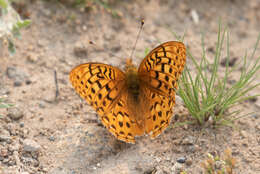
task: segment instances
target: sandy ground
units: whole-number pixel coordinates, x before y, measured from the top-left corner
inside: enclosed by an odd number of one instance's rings
[[[237,159],[235,174],[255,174],[260,173],[260,117],[259,112],[260,104],[259,100],[241,103],[238,107],[245,113],[254,113],[235,122],[235,129],[224,127],[217,129],[208,128],[202,129],[197,126],[189,125],[172,128],[171,126],[157,138],[152,140],[145,136],[137,138],[137,144],[126,144],[115,139],[101,124],[94,110],[76,95],[69,81],[68,76],[71,69],[81,63],[93,61],[123,67],[125,58],[129,57],[138,31],[140,19],[145,18],[145,25],[137,45],[134,61],[137,65],[144,58],[146,48],[150,50],[160,43],[171,40],[176,40],[171,31],[182,35],[186,32],[184,43],[199,60],[201,56],[201,34],[205,34],[205,45],[209,59],[213,59],[214,47],[217,40],[218,22],[221,17],[223,25],[227,25],[230,33],[230,57],[241,59],[244,55],[246,50],[251,53],[260,30],[260,1],[256,0],[247,1],[241,0],[218,0],[177,1],[163,0],[153,1],[149,0],[137,1],[112,2],[111,7],[117,11],[120,17],[115,17],[101,6],[97,6],[89,11],[69,7],[64,4],[42,1],[26,1],[25,6],[32,23],[30,27],[22,31],[22,38],[16,41],[17,53],[13,56],[9,55],[6,48],[0,48],[1,53],[0,76],[0,95],[8,95],[7,102],[14,103],[16,107],[0,110],[0,173],[5,174],[14,174],[18,173],[29,174],[43,173],[58,174],[113,173],[136,174],[173,174],[178,173],[181,169],[191,174],[197,174],[202,172],[201,164],[207,157],[207,153],[222,155],[226,148],[231,148],[233,156]],[[177,103],[174,112],[181,116],[188,115],[182,103]],[[57,74],[60,95],[56,100],[55,95],[54,70]],[[194,72],[192,63],[187,56],[187,66]],[[94,41],[99,47],[93,47],[88,44],[89,40]],[[231,80],[236,80],[239,70],[233,75]],[[260,88],[254,90],[250,94],[259,94]],[[184,163],[176,162],[184,158]],[[118,57],[112,56],[107,52],[111,52]],[[260,78],[256,77],[256,82],[260,82]],[[256,53],[259,57],[259,47]]]

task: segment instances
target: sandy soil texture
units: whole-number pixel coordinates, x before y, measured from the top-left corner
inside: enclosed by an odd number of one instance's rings
[[[101,62],[122,68],[126,57],[130,56],[139,28],[140,19],[145,18],[145,24],[141,35],[138,41],[134,58],[134,63],[139,64],[145,55],[145,49],[150,50],[162,42],[176,40],[172,31],[182,35],[186,33],[184,42],[198,60],[201,56],[201,34],[205,35],[205,45],[209,59],[213,59],[217,37],[218,27],[220,17],[223,24],[228,26],[230,34],[230,56],[241,61],[246,51],[251,54],[260,30],[260,1],[256,0],[247,1],[241,0],[200,0],[192,1],[188,0],[178,1],[165,0],[119,1],[113,0],[109,5],[117,12],[118,16],[114,15],[102,6],[97,5],[90,10],[74,8],[67,4],[48,1],[26,1],[22,9],[32,21],[31,26],[22,31],[22,39],[15,41],[18,52],[13,56],[9,55],[6,48],[0,48],[0,95],[8,95],[8,103],[14,103],[15,107],[0,110],[0,166],[0,174],[40,174],[44,173],[53,174],[76,174],[97,173],[112,174],[116,173],[133,174],[177,174],[182,169],[191,174],[198,174],[203,171],[200,164],[207,158],[207,153],[216,154],[222,154],[227,147],[231,148],[232,154],[237,160],[236,174],[255,174],[260,173],[260,103],[259,99],[241,103],[238,107],[244,113],[253,113],[248,116],[236,121],[235,128],[223,127],[217,129],[207,128],[203,129],[193,125],[186,125],[175,128],[171,126],[153,141],[147,136],[137,137],[137,144],[129,144],[119,141],[104,128],[93,109],[77,96],[69,81],[69,73],[72,68],[79,64],[87,62]],[[189,116],[184,106],[178,101],[173,111],[180,116]],[[55,96],[54,72],[56,70],[60,94],[56,100]],[[192,73],[195,68],[187,56],[187,65]],[[89,40],[95,41],[97,47],[89,46]],[[239,74],[239,69],[230,80],[236,80]],[[258,88],[250,92],[251,96],[260,92]],[[257,48],[256,57],[260,55],[260,48]],[[260,83],[260,78],[256,77],[256,82]],[[112,56],[109,51],[118,56]],[[221,68],[220,73],[224,73]]]

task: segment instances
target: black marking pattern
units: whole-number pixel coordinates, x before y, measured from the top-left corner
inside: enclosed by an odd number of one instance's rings
[[[180,42],[171,41],[162,44],[157,47],[150,52],[141,63],[138,72],[140,77],[140,81],[146,85],[142,91],[150,91],[150,93],[147,97],[147,100],[150,100],[149,111],[151,113],[146,116],[146,125],[150,125],[146,129],[146,133],[152,132],[152,137],[156,137],[158,135],[169,125],[172,115],[172,108],[175,104],[175,92],[177,88],[177,82],[180,76],[185,64],[186,60],[186,52],[184,44]]]
[[[167,42],[157,47],[149,53],[146,57],[142,62],[138,70],[141,78],[140,79],[145,82],[149,86],[155,90],[159,90],[161,94],[173,96],[177,88],[177,82],[180,76],[185,64],[186,58],[185,46],[181,42],[177,42],[171,41],[172,42]]]

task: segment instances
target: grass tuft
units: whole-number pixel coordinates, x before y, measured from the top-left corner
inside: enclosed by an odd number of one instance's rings
[[[249,58],[246,52],[242,61],[237,65],[231,68],[229,65],[230,56],[229,51],[229,34],[226,28],[223,31],[220,22],[218,33],[218,37],[215,49],[214,63],[210,64],[205,54],[204,39],[202,36],[202,58],[200,62],[191,53],[187,48],[187,57],[192,61],[195,66],[196,73],[194,77],[186,67],[183,73],[179,85],[180,87],[178,93],[182,99],[192,117],[194,118],[199,125],[203,125],[210,120],[212,121],[213,125],[232,125],[233,120],[240,118],[236,116],[240,113],[240,110],[236,110],[229,113],[229,109],[235,106],[241,102],[259,96],[259,94],[252,96],[248,96],[248,92],[252,91],[255,88],[260,85],[260,83],[254,84],[254,79],[256,74],[260,68],[260,56],[254,61],[255,52],[260,40],[260,34],[257,40],[254,50]],[[224,41],[226,38],[226,46],[227,50],[224,77],[220,77],[219,73],[220,71],[220,60],[223,53]],[[228,84],[228,80],[230,80],[230,75],[236,70],[238,70],[238,65],[242,66],[239,77],[236,82],[232,84]]]

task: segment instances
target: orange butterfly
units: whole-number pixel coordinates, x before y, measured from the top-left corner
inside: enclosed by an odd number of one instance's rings
[[[100,63],[88,63],[79,65],[70,72],[70,80],[77,93],[89,103],[97,112],[104,126],[118,139],[126,142],[135,143],[135,136],[139,136],[145,134],[149,134],[153,138],[160,134],[169,124],[173,113],[172,108],[175,103],[175,92],[177,88],[177,82],[185,65],[186,57],[186,50],[183,43],[174,41],[170,41],[160,45],[151,51],[144,59],[141,63],[138,69],[133,65],[131,59],[126,62],[125,72],[113,66]]]

